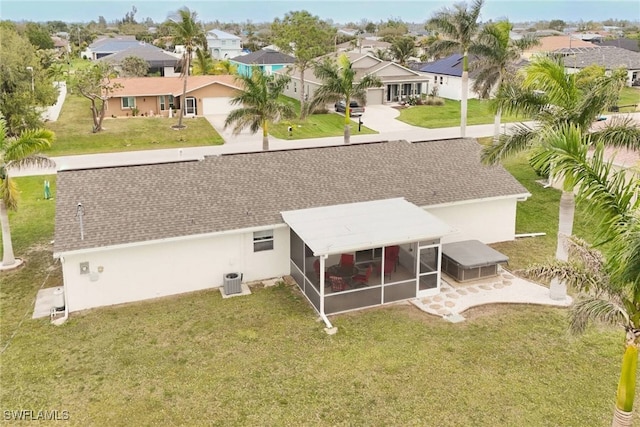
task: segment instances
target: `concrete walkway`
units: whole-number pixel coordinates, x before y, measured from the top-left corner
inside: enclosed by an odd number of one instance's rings
[[[564,307],[571,306],[572,298],[568,296],[561,300],[551,299],[548,288],[535,283],[513,275],[501,268],[498,276],[490,278],[464,283],[459,283],[443,274],[443,280],[440,293],[432,297],[410,300],[414,305],[424,312],[441,317],[452,322],[458,322],[464,320],[462,313],[469,308],[489,304],[505,303],[516,304],[531,304]]]

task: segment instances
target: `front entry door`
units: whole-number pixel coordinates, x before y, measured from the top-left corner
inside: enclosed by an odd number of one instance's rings
[[[441,247],[440,243],[428,242],[419,242],[418,247],[417,269],[418,287],[417,297],[423,297],[437,294],[440,290]]]
[[[192,97],[187,97],[185,100],[185,115],[197,115],[196,103],[196,99]]]

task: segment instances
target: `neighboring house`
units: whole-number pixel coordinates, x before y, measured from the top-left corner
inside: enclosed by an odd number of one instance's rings
[[[395,141],[276,151],[215,155],[198,160],[156,164],[60,171],[57,180],[54,256],[61,260],[67,308],[70,312],[224,286],[228,273],[237,273],[245,282],[292,275],[319,314],[328,314],[439,293],[443,243],[477,240],[488,243],[515,239],[516,202],[531,196],[502,166],[483,166],[480,161],[480,146],[473,138],[417,142]],[[337,263],[342,253],[350,254],[365,266],[380,260],[383,247],[394,246],[400,250],[397,265],[388,274],[372,275],[368,287],[342,293],[329,291],[322,286],[324,275],[316,275],[312,266],[317,261],[323,267]]]
[[[211,54],[214,59],[228,59],[236,57],[242,54],[243,50],[242,47],[241,38],[232,34],[230,34],[220,30],[215,29],[207,32],[206,35],[207,44]]]
[[[135,36],[119,36],[117,37],[106,37],[98,39],[92,43],[81,53],[81,57],[91,60],[96,60],[109,55],[122,51],[131,47],[134,47],[144,43],[135,39]]]
[[[375,40],[367,39],[360,37],[347,42],[342,43],[336,46],[339,52],[348,52],[361,54],[372,53],[376,52],[377,50],[386,51],[391,47],[391,43],[386,42],[379,40]]]
[[[636,52],[640,52],[640,40],[636,39],[622,38],[617,38],[615,39],[608,39],[595,42],[593,43],[597,46],[612,46]]]
[[[594,43],[595,42],[602,41],[604,38],[604,36],[600,34],[596,33],[575,33],[570,35],[573,36],[571,37],[578,39]]]
[[[148,74],[158,74],[164,77],[174,77],[180,74],[175,70],[179,66],[180,60],[178,55],[169,53],[153,45],[143,43],[132,46],[117,53],[102,57],[97,61],[103,61],[114,65],[116,70],[121,71],[120,66],[123,60],[128,57],[138,57],[146,61],[149,67]]]
[[[462,84],[462,64],[463,56],[460,54],[453,54],[448,57],[428,63],[417,70],[426,75],[433,82],[432,87],[437,87],[437,94],[441,97],[454,100],[461,100]],[[473,70],[473,64],[478,58],[470,54],[468,58],[471,70],[469,74],[468,93],[468,99],[476,99],[481,96],[473,90],[474,80],[477,72]],[[521,68],[529,62],[523,59],[513,65],[517,68]]]
[[[428,93],[429,87],[428,77],[391,61],[386,61],[376,58],[370,54],[362,54],[346,52],[352,64],[352,68],[356,71],[356,81],[369,74],[379,77],[383,83],[382,87],[367,89],[367,105],[377,105],[385,103],[397,102],[409,96]],[[287,67],[287,69],[279,70],[278,73],[288,73],[291,78],[291,82],[285,90],[284,95],[294,98],[299,98],[300,83],[300,72],[294,67]],[[322,85],[322,81],[315,76],[312,69],[306,69],[305,74],[305,93],[311,98],[316,89]],[[336,58],[336,53],[325,56],[331,58]]]
[[[51,38],[54,44],[54,48],[59,54],[63,54],[71,52],[71,50],[70,45],[68,40],[59,36],[52,36]]]
[[[247,76],[251,76],[252,74],[253,67],[259,67],[267,76],[289,64],[293,64],[295,61],[295,57],[270,49],[261,49],[261,50],[232,58],[230,62],[237,67],[238,74]]]
[[[440,97],[455,100],[461,100],[462,84],[462,65],[463,55],[459,54],[453,54],[445,58],[431,62],[419,69],[420,72],[429,78],[432,83],[432,88],[437,86],[437,95]],[[468,92],[467,99],[475,99],[479,98],[479,94],[473,91],[473,79],[476,74],[472,71],[469,76]],[[469,62],[473,62],[474,58],[470,55]]]
[[[569,35],[553,35],[555,36],[539,37],[540,44],[532,47],[523,52],[523,57],[529,59],[535,56],[543,56],[556,53],[560,49],[580,48],[581,47],[587,48],[595,46],[592,43],[574,38]]]
[[[623,67],[627,70],[627,86],[637,85],[640,86],[640,53],[631,51],[625,49],[609,46],[604,46],[599,48],[586,49],[580,52],[577,52],[571,55],[565,56],[564,63],[568,73],[578,72],[585,67],[595,64],[605,68],[608,74],[613,70]]]
[[[134,113],[147,116],[169,116],[178,112],[183,105],[185,106],[184,116],[195,116],[227,114],[236,107],[231,105],[230,101],[240,88],[236,83],[235,76],[227,75],[217,75],[215,76],[189,76],[185,100],[182,102],[183,87],[184,79],[177,77],[155,77],[121,78],[113,79],[120,87],[116,89],[107,102],[107,114],[111,116],[120,117],[132,116]]]

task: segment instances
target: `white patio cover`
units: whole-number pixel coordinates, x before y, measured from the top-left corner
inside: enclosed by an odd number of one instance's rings
[[[436,239],[455,231],[453,228],[425,210],[401,198],[390,199],[280,212],[283,219],[314,253],[314,256],[336,254],[370,248],[380,247],[410,242]]]

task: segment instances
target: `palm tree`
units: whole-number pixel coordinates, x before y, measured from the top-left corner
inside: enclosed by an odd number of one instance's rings
[[[225,121],[225,128],[234,124],[234,135],[238,133],[248,126],[254,135],[261,127],[263,132],[263,151],[269,151],[268,122],[278,122],[281,118],[289,118],[295,115],[293,107],[289,104],[282,102],[279,98],[290,81],[290,77],[285,75],[266,75],[260,67],[254,67],[250,76],[241,75],[236,78],[241,82],[244,88],[241,92],[230,101],[234,105],[242,105],[242,107],[231,111]]]
[[[621,87],[619,76],[601,76],[583,92],[576,86],[575,75],[567,74],[561,61],[548,58],[542,58],[526,66],[526,76],[523,82],[510,81],[500,86],[494,100],[495,108],[510,113],[522,114],[532,118],[539,124],[534,128],[523,124],[516,125],[510,133],[501,135],[497,143],[484,148],[482,156],[484,162],[492,164],[518,153],[531,149],[539,155],[555,149],[546,134],[572,124],[581,135],[584,144],[591,145],[600,142],[610,146],[633,148],[640,148],[640,128],[630,119],[614,118],[607,126],[590,134],[589,129],[598,116],[613,102]],[[565,180],[561,200],[558,240],[556,256],[563,261],[567,259],[565,238],[572,234],[574,205],[573,182]],[[549,169],[549,164],[538,162],[539,170]],[[553,181],[553,175],[550,175],[549,182]]]
[[[10,168],[16,169],[28,166],[52,167],[56,164],[49,159],[36,153],[51,146],[55,138],[53,132],[45,129],[25,130],[15,137],[9,137],[5,119],[0,115],[0,222],[2,231],[3,251],[2,267],[17,265],[13,250],[8,215],[8,210],[17,210],[18,200],[18,190],[16,185],[9,175]]]
[[[213,59],[210,53],[205,49],[198,47],[195,51],[196,55],[193,64],[193,75],[208,75],[214,73],[215,64]]]
[[[493,91],[510,76],[515,74],[515,65],[521,61],[522,51],[540,43],[538,39],[530,36],[526,36],[518,40],[511,40],[509,34],[513,26],[507,21],[488,24],[483,27],[475,43],[470,47],[470,51],[479,57],[470,67],[472,71],[477,71],[473,86],[473,90],[483,98],[489,98]],[[498,107],[495,117],[494,137],[497,141],[500,131],[501,111]]]
[[[480,26],[478,20],[484,0],[474,0],[470,8],[464,3],[456,4],[453,9],[448,8],[444,8],[438,12],[428,21],[427,26],[438,31],[443,38],[435,41],[431,44],[430,53],[432,56],[436,56],[458,52],[463,55],[463,64],[461,98],[461,137],[465,137],[466,133],[467,111],[468,83],[468,73],[469,69],[468,60],[468,56],[469,50],[479,30]]]
[[[626,339],[612,426],[631,426],[637,372],[638,352],[640,345],[640,197],[640,177],[631,170],[614,170],[611,163],[604,160],[604,142],[597,142],[590,158],[589,151],[591,135],[585,136],[578,126],[565,125],[558,129],[545,133],[554,149],[541,152],[535,161],[553,164],[553,172],[576,184],[578,203],[585,203],[594,217],[600,218],[597,230],[598,247],[602,248],[603,255],[582,241],[573,238],[570,245],[572,256],[571,262],[559,261],[549,265],[538,265],[527,269],[526,274],[549,279],[560,278],[581,292],[570,310],[570,329],[574,332],[583,332],[590,320],[594,320],[620,326],[625,329]]]
[[[314,70],[315,76],[322,80],[323,84],[314,92],[314,96],[307,106],[309,112],[314,111],[318,106],[336,102],[341,100],[345,100],[344,144],[350,144],[350,103],[352,99],[366,105],[366,93],[369,88],[382,86],[381,80],[376,76],[368,74],[362,77],[359,81],[355,82],[356,71],[352,68],[352,64],[347,55],[343,54],[338,57],[337,64],[327,58],[324,62],[317,64]]]
[[[196,48],[200,46],[206,48],[206,36],[201,24],[197,22],[197,13],[191,11],[186,7],[177,11],[177,16],[169,19],[167,26],[171,29],[174,40],[174,44],[183,44],[185,50],[181,60],[181,76],[184,80],[183,85],[183,91],[181,99],[181,106],[177,128],[184,128],[182,122],[186,105],[185,100],[187,88],[187,82],[193,54]]]
[[[417,52],[415,44],[415,39],[410,36],[406,36],[400,37],[394,39],[391,45],[390,50],[392,57],[401,65],[406,67],[409,58],[416,56]]]

